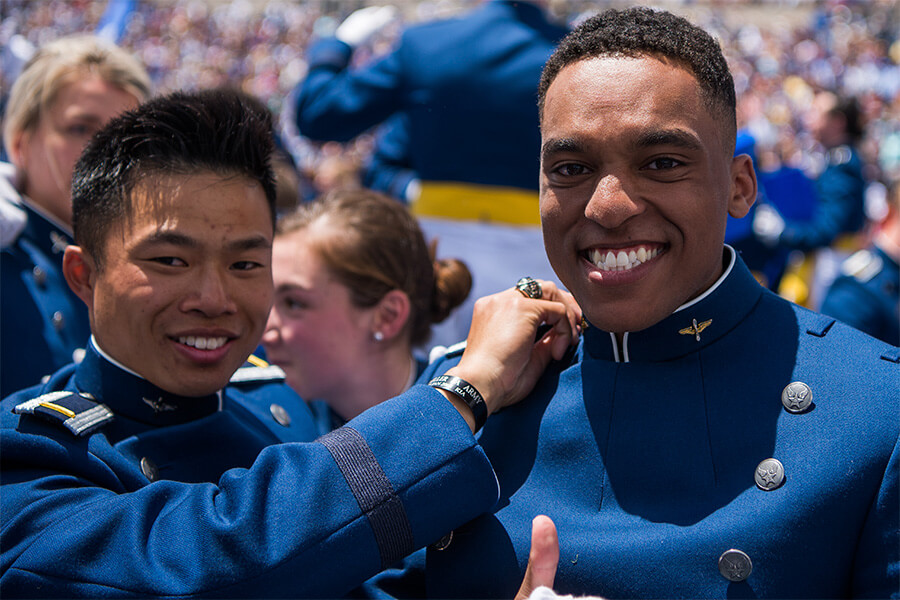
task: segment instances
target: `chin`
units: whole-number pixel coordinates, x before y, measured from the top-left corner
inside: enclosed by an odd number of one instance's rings
[[[215,393],[225,387],[229,382],[231,375],[226,376],[212,377],[211,376],[191,378],[188,383],[178,384],[172,387],[160,386],[168,391],[181,396],[190,397],[200,397]]]

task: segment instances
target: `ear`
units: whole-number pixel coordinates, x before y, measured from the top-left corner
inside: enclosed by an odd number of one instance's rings
[[[10,140],[10,147],[8,148],[10,161],[19,171],[24,171],[25,167],[26,146],[31,134],[25,131],[19,131],[12,136]]]
[[[66,248],[63,259],[63,274],[70,288],[88,307],[89,314],[93,312],[94,296],[94,286],[96,267],[92,258],[79,246],[71,245]]]
[[[379,302],[375,308],[374,328],[373,332],[379,332],[384,336],[384,340],[392,340],[403,332],[410,316],[411,310],[411,302],[406,293],[400,290],[395,289],[388,292]]]
[[[747,215],[750,209],[756,200],[758,188],[757,180],[751,157],[745,153],[732,158],[731,175],[731,193],[728,206],[728,213],[735,218],[741,218]]]

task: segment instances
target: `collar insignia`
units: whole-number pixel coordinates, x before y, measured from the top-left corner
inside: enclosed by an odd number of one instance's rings
[[[144,397],[142,399],[144,403],[151,407],[155,413],[174,411],[177,408],[174,405],[164,402],[162,396],[155,400]]]
[[[700,333],[703,331],[712,323],[712,319],[703,322],[698,324],[697,319],[692,319],[692,325],[689,327],[681,329],[678,333],[684,335],[694,335],[697,342],[701,341],[700,340]]]
[[[52,246],[52,252],[55,254],[63,253],[69,244],[65,237],[61,235],[55,231],[50,231],[50,239]]]

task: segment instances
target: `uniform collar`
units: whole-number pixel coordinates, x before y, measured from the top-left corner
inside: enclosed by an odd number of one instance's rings
[[[35,205],[26,197],[22,196],[21,206],[27,212],[27,223],[21,235],[36,244],[47,256],[57,256],[60,262],[66,247],[73,243],[71,230],[57,219],[39,207]]]
[[[201,397],[185,397],[169,393],[120,365],[100,351],[92,336],[83,360],[76,368],[74,382],[78,391],[92,395],[96,401],[109,407],[113,413],[150,425],[165,426],[189,422],[219,411],[221,407],[221,393],[216,393]]]
[[[732,330],[749,313],[759,300],[764,291],[732,248],[726,245],[723,260],[725,272],[704,294],[680,307],[668,317],[648,328],[637,332],[626,332],[621,349],[617,345],[614,334],[594,328],[588,329],[584,335],[584,345],[586,353],[593,358],[618,362],[650,362],[672,360],[702,349],[718,340]]]

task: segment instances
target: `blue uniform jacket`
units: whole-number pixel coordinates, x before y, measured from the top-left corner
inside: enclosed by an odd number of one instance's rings
[[[368,188],[386,194],[407,203],[410,199],[409,189],[410,183],[420,177],[412,168],[413,161],[410,155],[409,138],[409,125],[407,116],[402,113],[397,113],[377,128],[374,137],[372,153],[363,166],[363,185]]]
[[[831,245],[839,235],[846,233],[855,233],[862,229],[865,223],[864,197],[866,184],[862,172],[862,162],[856,149],[850,146],[844,145],[830,150],[826,156],[827,166],[815,181],[815,187],[817,202],[811,218],[807,221],[789,221],[780,238],[780,244],[787,247],[806,251]]]
[[[896,261],[875,244],[868,249],[860,251],[844,261],[841,275],[831,284],[821,307],[821,311],[877,338],[894,345],[900,345],[900,267]]]
[[[409,552],[439,538],[444,532],[490,509],[497,497],[497,484],[489,464],[456,409],[431,387],[415,386],[403,396],[383,403],[318,441],[307,406],[278,378],[274,381],[256,369],[240,369],[225,390],[205,398],[181,398],[166,393],[102,358],[91,345],[82,364],[58,371],[47,384],[14,394],[0,404],[2,480],[0,546],[0,596],[10,597],[128,597],[132,596],[285,597],[338,597]]]
[[[739,259],[712,292],[644,331],[629,333],[620,352],[607,332],[589,328],[576,352],[544,375],[530,399],[490,417],[479,440],[498,474],[502,493],[497,511],[456,529],[445,550],[427,549],[427,596],[454,598],[512,598],[522,579],[529,552],[531,519],[546,513],[558,526],[561,554],[555,589],[562,594],[594,594],[609,598],[774,598],[897,597],[900,593],[898,465],[900,351],[825,316],[791,304],[761,287]],[[781,470],[765,460],[773,458],[781,462]]]
[[[69,288],[62,273],[62,257],[66,246],[72,243],[71,234],[39,213],[27,204],[19,202],[18,206],[26,220],[24,226],[14,240],[6,240],[0,250],[0,343],[0,398],[21,389],[38,383],[43,376],[51,374],[73,360],[73,352],[86,346],[90,334],[87,310],[83,303]],[[0,199],[4,203],[10,199]]]
[[[537,190],[540,138],[538,126],[537,86],[543,65],[567,30],[547,21],[541,9],[529,3],[494,0],[461,17],[406,28],[394,52],[360,69],[348,70],[352,49],[338,39],[324,39],[311,46],[308,53],[309,73],[298,89],[296,105],[297,124],[301,134],[315,140],[348,140],[400,111],[409,118],[409,138],[411,166],[423,180],[462,182]]]

